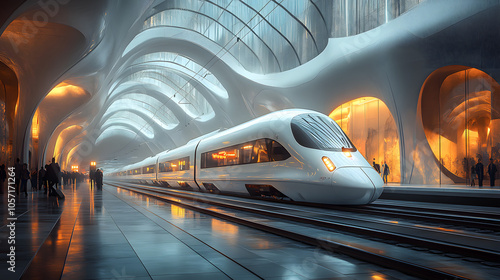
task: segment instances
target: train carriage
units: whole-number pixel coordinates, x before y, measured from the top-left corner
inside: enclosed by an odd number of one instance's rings
[[[151,181],[154,175],[144,174],[144,168],[149,169],[156,158],[156,181],[164,186],[217,193],[232,193],[318,203],[335,204],[366,204],[375,200],[382,194],[383,182],[380,176],[363,157],[336,123],[328,117],[320,113],[308,110],[290,109],[271,113],[226,130],[212,133],[190,141],[185,145],[153,157],[131,167],[141,170],[141,174],[128,174],[120,179],[140,181]]]

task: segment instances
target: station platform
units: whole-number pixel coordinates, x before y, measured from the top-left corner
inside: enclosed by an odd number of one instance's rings
[[[16,199],[16,218],[14,231],[6,226],[9,222],[5,206],[1,211],[3,225],[0,231],[0,244],[1,262],[0,279],[191,279],[402,279],[399,272],[365,263],[347,256],[324,252],[318,248],[195,212],[132,192],[104,185],[102,190],[90,188],[88,182],[61,187],[66,196],[64,200],[45,196],[42,191],[28,193],[28,197],[21,196]],[[15,238],[15,272],[8,271],[7,255],[10,251],[6,241],[12,234]],[[7,199],[4,193],[2,201]]]
[[[384,190],[380,198],[381,199],[401,200],[425,202],[470,205],[496,207],[500,207],[500,186],[484,186],[448,185],[422,185],[400,184],[390,183],[384,186]]]

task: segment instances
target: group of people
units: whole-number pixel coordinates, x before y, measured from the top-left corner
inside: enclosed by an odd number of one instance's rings
[[[102,188],[103,182],[103,173],[101,169],[96,169],[98,170],[90,170],[89,174],[90,184],[91,188],[93,186],[97,188]]]
[[[51,190],[53,185],[57,185],[59,182],[59,177],[60,169],[58,165],[53,158],[51,163],[46,165],[39,170],[41,171],[34,170],[31,172],[29,171],[27,163],[21,163],[18,157],[14,165],[15,190],[17,195],[23,192],[25,196],[27,196],[28,186],[28,181],[31,181],[31,185],[33,190],[44,189],[46,194],[48,189],[51,194],[53,194]],[[0,181],[1,191],[3,191],[3,186],[6,179],[7,174],[5,164],[0,165]]]
[[[373,160],[373,167],[378,173],[382,175],[384,183],[387,184],[388,180],[388,175],[390,174],[390,170],[388,165],[386,161],[383,162],[382,169],[381,169],[380,165],[375,162],[375,157]]]
[[[55,191],[53,185],[57,189],[61,181],[61,176],[60,167],[58,163],[56,163],[54,158],[52,158],[52,162],[49,164],[47,164],[38,171],[38,183],[36,177],[36,172],[34,173],[32,181],[32,190],[40,190],[44,189],[45,194],[48,192],[50,196],[55,195]]]
[[[78,182],[83,182],[85,179],[85,175],[82,173],[77,172],[75,171],[71,172],[67,171],[62,171],[62,181],[63,185],[75,184]]]
[[[44,190],[44,194],[56,195],[55,189],[57,189],[60,183],[65,185],[84,181],[86,176],[82,173],[75,172],[61,171],[59,164],[55,162],[54,157],[51,163],[41,167],[39,170],[34,169],[30,172],[26,163],[21,164],[20,158],[17,158],[14,165],[15,181],[15,188],[17,196],[21,193],[28,197],[28,181],[31,181],[31,187],[32,191]],[[91,186],[102,188],[103,180],[103,173],[101,169],[98,169],[90,173]],[[5,191],[6,183],[8,173],[5,163],[0,166],[0,195]]]
[[[470,182],[471,186],[475,186],[475,179],[479,180],[478,181],[478,186],[481,187],[483,186],[484,172],[484,166],[482,163],[481,159],[479,158],[477,164],[471,166],[470,175]],[[490,180],[490,185],[491,187],[495,186],[495,182],[497,169],[496,165],[494,163],[493,158],[490,158],[490,161],[487,168],[487,172],[489,176]]]

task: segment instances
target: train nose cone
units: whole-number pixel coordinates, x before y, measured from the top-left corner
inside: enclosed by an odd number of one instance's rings
[[[372,168],[348,167],[344,167],[336,170],[332,177],[332,185],[334,189],[334,195],[333,199],[335,204],[366,204],[371,202],[378,198],[382,192],[383,182],[377,172]]]

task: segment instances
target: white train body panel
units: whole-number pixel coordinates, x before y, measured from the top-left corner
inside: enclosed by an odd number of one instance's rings
[[[157,171],[160,163],[189,157],[189,169],[175,172],[157,172],[157,180],[161,182],[166,182],[173,187],[180,187],[178,181],[186,182],[195,190],[256,195],[268,195],[288,198],[297,201],[332,204],[367,204],[378,198],[383,190],[383,182],[380,176],[354,147],[335,122],[324,115],[310,110],[291,109],[271,113],[235,127],[195,139],[185,145],[157,156]],[[327,157],[334,166],[333,171],[329,171],[323,157]],[[132,175],[118,178],[136,180],[141,176]],[[322,149],[321,144],[328,148]],[[123,169],[137,166],[133,165]]]

